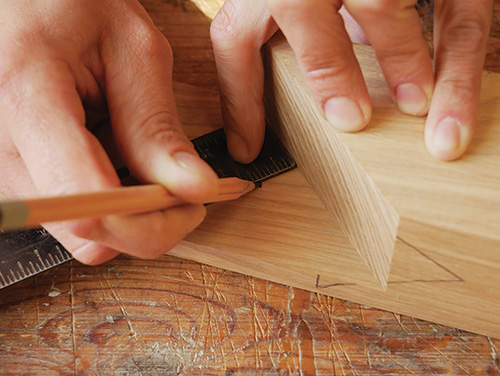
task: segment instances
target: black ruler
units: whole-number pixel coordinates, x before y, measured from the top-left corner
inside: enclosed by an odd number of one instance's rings
[[[0,289],[6,287],[72,259],[71,255],[44,228],[11,232],[0,232]],[[281,143],[278,137],[267,126],[264,145],[257,159],[252,164],[241,164],[236,162],[229,156],[226,144],[226,139],[224,131],[220,129],[192,140],[198,153],[216,172],[221,177],[236,177],[257,182],[261,182],[294,168],[296,163]],[[123,167],[119,172],[120,177],[125,177],[129,172]]]

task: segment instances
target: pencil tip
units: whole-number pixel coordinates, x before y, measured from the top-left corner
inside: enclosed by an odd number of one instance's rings
[[[255,181],[254,184],[255,184],[255,188],[261,188],[262,186],[262,182],[260,181]]]

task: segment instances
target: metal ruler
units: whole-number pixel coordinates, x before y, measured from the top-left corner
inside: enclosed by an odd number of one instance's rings
[[[32,276],[72,259],[72,255],[44,229],[36,229],[11,232],[0,232],[0,289],[4,288]],[[221,177],[236,177],[257,182],[261,182],[294,168],[296,163],[281,143],[278,137],[267,126],[264,145],[257,159],[251,164],[240,164],[231,159],[227,151],[225,134],[222,128],[192,140],[198,153],[216,172]],[[128,175],[128,169],[121,168],[118,175],[122,178]]]

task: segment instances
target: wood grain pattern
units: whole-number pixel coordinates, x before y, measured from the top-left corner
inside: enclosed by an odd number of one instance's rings
[[[231,375],[400,375],[500,375],[500,341],[452,328],[388,312],[295,288],[165,255],[159,260],[142,260],[120,257],[100,267],[86,267],[73,262],[0,292],[0,375],[12,375]],[[177,81],[214,89],[217,84],[208,31],[209,19],[186,0],[144,0],[143,3],[159,27],[169,39],[175,56],[174,77]],[[190,101],[180,103],[183,122],[190,125],[191,136],[198,134],[207,124],[213,127],[221,126],[218,108],[204,105],[217,99],[215,92],[194,109]],[[331,288],[335,281],[322,274],[317,282],[319,290]],[[176,84],[176,94],[189,100],[190,88]],[[422,261],[417,252],[408,248],[408,253],[417,255],[414,262]],[[406,265],[408,278],[412,278],[412,265]],[[445,270],[442,277],[453,278]],[[396,253],[392,263],[399,261]]]
[[[450,275],[444,279],[442,273],[414,279],[441,281],[420,286],[414,282],[390,286],[384,295],[371,289],[337,288],[331,294],[375,306],[499,337],[500,333],[499,298],[496,287],[500,282],[500,211],[491,208],[500,208],[500,195],[497,188],[500,183],[500,162],[499,130],[500,116],[500,75],[484,73],[480,112],[475,139],[466,155],[459,161],[448,163],[435,160],[428,153],[423,143],[423,130],[425,119],[406,116],[400,113],[392,101],[370,46],[356,46],[355,51],[372,98],[374,115],[369,127],[358,134],[337,133],[320,114],[297,66],[295,56],[283,37],[275,37],[269,44],[268,114],[274,114],[272,123],[278,128],[283,140],[302,168],[302,172],[325,204],[332,212],[354,246],[376,273],[381,266],[388,270],[390,262],[380,265],[381,260],[375,260],[375,265],[368,257],[382,245],[376,241],[389,233],[395,243],[387,245],[408,263],[400,250],[409,246]],[[414,273],[429,273],[428,267],[413,265]],[[401,274],[394,264],[387,279]],[[393,210],[398,220],[379,214]],[[359,243],[358,239],[364,236],[371,242]],[[362,249],[367,245],[376,249]],[[337,272],[334,266],[330,274]]]
[[[111,264],[90,268],[74,263],[23,283],[1,295],[2,321],[0,335],[0,374],[5,375],[191,375],[227,376],[232,375],[305,375],[309,376],[407,374],[424,375],[499,374],[498,352],[500,342],[446,327],[307,292],[172,257],[165,257],[155,262],[122,257]]]
[[[333,216],[354,247],[368,266],[384,289],[386,288],[396,239],[400,216],[393,206],[385,197],[348,148],[336,134],[332,127],[327,125],[311,99],[306,88],[302,88],[303,81],[290,81],[303,77],[296,70],[295,57],[284,41],[284,37],[278,38],[274,37],[268,44],[268,50],[266,86],[266,111],[272,125],[297,161],[303,175]]]

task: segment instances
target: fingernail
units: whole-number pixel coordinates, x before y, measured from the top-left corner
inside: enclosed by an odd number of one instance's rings
[[[396,94],[397,104],[400,111],[406,114],[415,116],[418,115],[423,115],[428,112],[429,100],[426,94],[421,87],[416,84],[412,83],[404,83],[397,86],[396,90]]]
[[[172,155],[175,160],[179,166],[186,170],[203,176],[218,179],[215,173],[201,158],[190,153],[184,151],[180,151]]]
[[[450,117],[446,117],[438,123],[434,131],[433,138],[433,143],[436,148],[442,151],[451,152],[449,151],[454,151],[459,148],[462,142],[463,135],[461,130],[462,128],[459,123],[454,119]]]
[[[332,97],[325,103],[324,108],[325,114],[327,119],[332,126],[341,131],[354,131],[360,128],[364,121],[364,116],[358,104],[349,98],[345,97]]]

